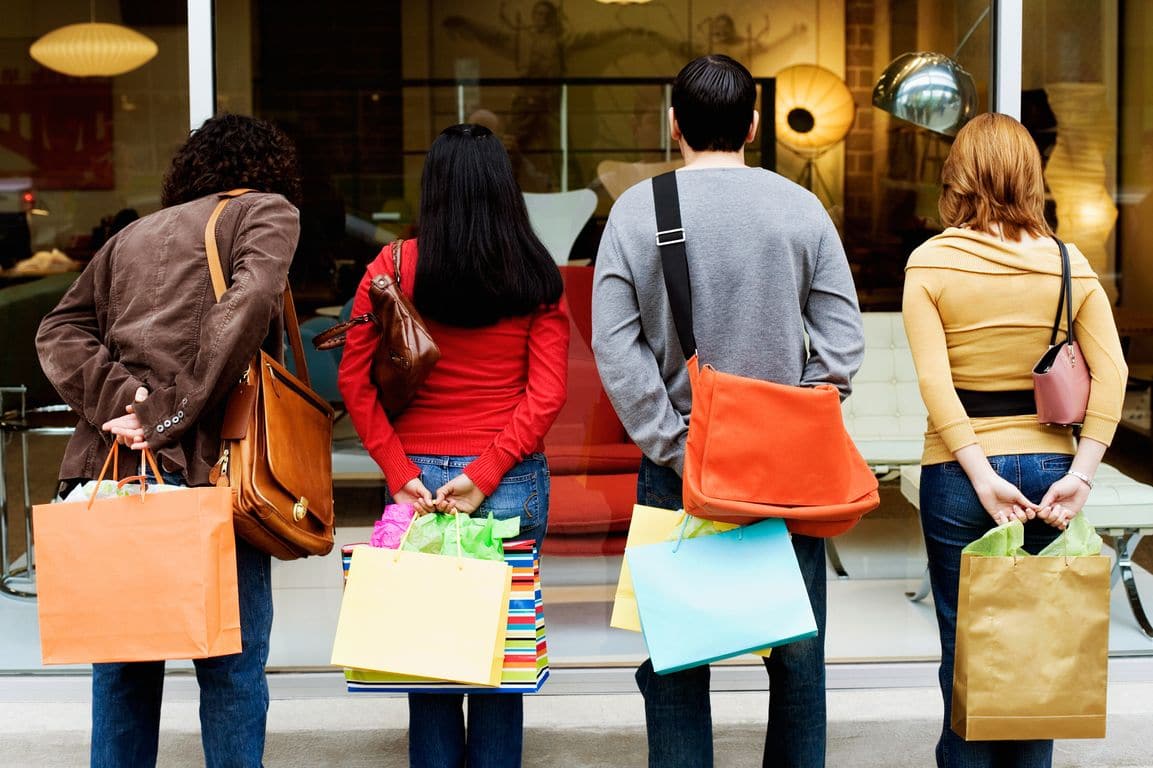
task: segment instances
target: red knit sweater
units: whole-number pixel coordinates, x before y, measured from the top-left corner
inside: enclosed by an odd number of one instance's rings
[[[484,328],[463,328],[425,321],[442,356],[408,407],[391,423],[380,403],[369,374],[378,334],[372,324],[357,325],[347,333],[338,381],[347,411],[368,452],[381,467],[390,491],[395,491],[421,473],[407,456],[422,454],[478,457],[465,468],[465,473],[487,497],[496,489],[505,474],[528,455],[543,449],[543,440],[566,399],[569,322],[563,300],[558,306],[544,307],[530,316],[507,318]],[[371,278],[380,273],[392,274],[391,249],[386,246],[362,279],[353,302],[353,317],[372,311],[368,291]],[[402,249],[401,288],[411,297],[416,267],[416,240],[406,240]]]

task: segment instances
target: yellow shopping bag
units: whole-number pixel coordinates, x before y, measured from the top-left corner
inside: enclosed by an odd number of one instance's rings
[[[667,541],[675,537],[676,528],[684,518],[684,510],[670,510],[638,504],[634,506],[625,549]],[[641,632],[640,618],[627,559],[623,559],[610,622],[610,627]],[[739,527],[732,523],[715,522],[717,532]],[[765,649],[754,653],[761,656],[769,656],[771,649]]]
[[[474,559],[359,546],[354,551],[343,596],[331,661],[334,665],[482,685],[499,686],[502,671],[512,570],[506,562]]]

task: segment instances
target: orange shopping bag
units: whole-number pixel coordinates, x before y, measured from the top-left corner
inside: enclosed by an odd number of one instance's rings
[[[38,604],[43,664],[51,664],[203,658],[241,652],[241,640],[231,491],[227,488],[205,487],[150,491],[141,476],[119,481],[120,490],[129,482],[141,482],[140,494],[33,506],[37,553]],[[116,451],[114,447],[97,483],[101,482]],[[151,455],[146,455],[160,477]]]

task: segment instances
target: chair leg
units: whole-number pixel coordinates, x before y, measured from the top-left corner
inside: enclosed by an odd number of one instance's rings
[[[1153,639],[1153,627],[1147,617],[1140,599],[1132,569],[1132,554],[1143,534],[1127,531],[1116,537],[1116,558],[1110,583],[1115,583],[1119,578],[1124,584],[1131,610],[1142,631],[1148,638]]]
[[[912,592],[907,591],[904,595],[912,602],[919,602],[925,599],[930,593],[931,589],[929,571],[928,567],[926,566],[921,582],[916,591]]]
[[[847,579],[849,576],[840,558],[834,539],[830,538],[826,540],[826,550],[829,563],[833,568],[839,579]]]

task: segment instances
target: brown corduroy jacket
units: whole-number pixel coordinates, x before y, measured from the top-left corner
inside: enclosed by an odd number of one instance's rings
[[[220,453],[219,434],[226,397],[260,347],[282,359],[282,296],[299,236],[298,210],[279,194],[249,193],[230,201],[214,228],[229,287],[217,303],[210,281],[204,237],[206,223],[219,198],[215,194],[158,211],[130,224],[105,244],[52,312],[42,322],[35,342],[44,373],[80,419],[60,467],[60,479],[95,478],[113,441],[100,425],[123,414],[141,385],[149,390],[146,401],[135,404],[148,444],[168,470],[182,474],[189,485],[207,485],[209,472]]]

